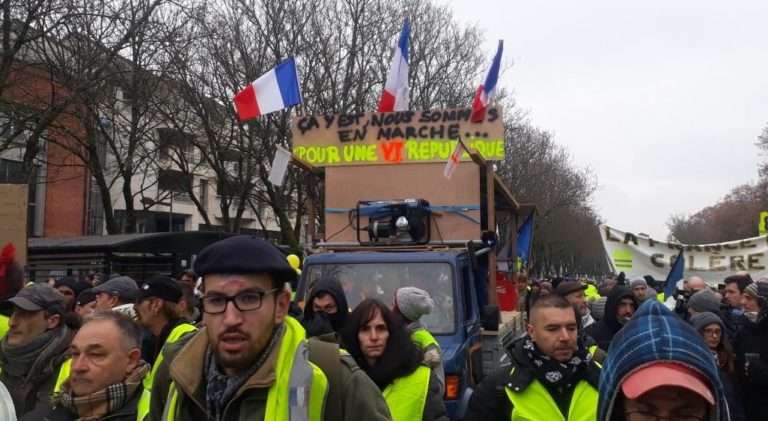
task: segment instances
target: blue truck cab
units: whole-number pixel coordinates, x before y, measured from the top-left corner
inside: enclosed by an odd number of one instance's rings
[[[470,251],[463,247],[407,249],[379,251],[362,248],[359,252],[352,249],[328,251],[310,255],[305,260],[296,295],[298,301],[306,300],[314,282],[325,277],[336,278],[342,285],[351,310],[364,298],[376,298],[388,305],[393,305],[396,290],[401,287],[414,286],[428,291],[435,302],[435,307],[431,314],[422,317],[421,321],[439,341],[446,375],[445,402],[450,419],[461,419],[471,395],[471,388],[482,377],[481,327],[482,301],[481,294],[485,294],[485,270],[472,259]]]

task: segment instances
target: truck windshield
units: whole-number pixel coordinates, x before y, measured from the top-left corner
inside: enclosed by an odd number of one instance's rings
[[[344,289],[351,311],[365,298],[376,298],[389,306],[393,304],[395,291],[401,287],[412,286],[427,290],[435,302],[435,307],[431,314],[422,317],[421,321],[432,333],[439,334],[453,333],[455,329],[455,321],[453,275],[451,266],[446,263],[388,263],[335,264],[320,264],[310,265],[307,269],[307,284],[304,299],[307,299],[315,281],[329,276],[338,280]]]

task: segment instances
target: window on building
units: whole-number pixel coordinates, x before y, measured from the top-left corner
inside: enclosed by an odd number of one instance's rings
[[[194,150],[193,137],[191,134],[170,128],[157,128],[158,138],[158,151],[160,159],[168,159],[175,154],[184,154],[187,158],[187,160],[194,160]]]
[[[201,203],[203,209],[207,211],[208,209],[208,191],[209,189],[208,180],[204,179],[200,179],[200,188],[199,199]]]
[[[243,185],[241,181],[232,177],[228,177],[217,180],[217,195],[219,196],[234,197],[239,196],[243,189]]]
[[[172,193],[175,200],[190,200],[189,195],[192,189],[193,177],[180,171],[168,169],[160,169],[158,175],[158,187],[160,190]]]

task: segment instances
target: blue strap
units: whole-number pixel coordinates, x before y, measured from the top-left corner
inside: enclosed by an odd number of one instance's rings
[[[443,212],[455,214],[470,221],[479,225],[480,221],[470,216],[465,214],[465,212],[474,211],[480,211],[480,205],[432,205],[427,209],[431,212]],[[325,213],[338,214],[345,214],[355,210],[355,208],[325,208]],[[365,207],[360,216],[368,216],[378,209],[372,209],[367,212]]]

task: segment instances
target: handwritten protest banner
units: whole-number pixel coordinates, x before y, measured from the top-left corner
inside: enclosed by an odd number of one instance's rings
[[[720,282],[728,276],[747,270],[754,279],[768,275],[768,235],[728,242],[696,245],[675,243],[657,240],[646,236],[616,229],[605,225],[600,225],[600,232],[609,262],[617,272],[625,272],[628,278],[651,275],[658,280],[664,280],[680,250],[684,250],[686,277],[696,275],[713,284]]]
[[[471,148],[475,148],[486,160],[500,160],[504,158],[505,148],[503,119],[499,108],[493,107],[488,110],[484,122],[474,123],[470,122],[471,108],[419,111],[407,111],[388,113],[371,113],[307,116],[296,117],[292,129],[294,155],[316,166],[386,164],[426,162],[445,162],[454,150],[459,136]],[[471,159],[465,151],[461,160]]]

